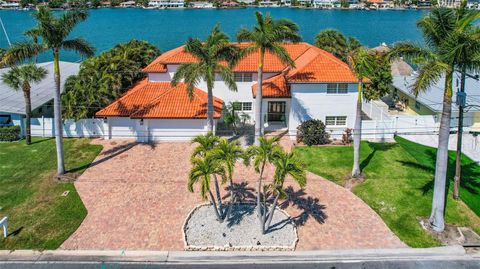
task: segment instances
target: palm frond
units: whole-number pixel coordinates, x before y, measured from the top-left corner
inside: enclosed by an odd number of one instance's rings
[[[424,92],[428,90],[432,85],[436,84],[441,77],[447,72],[449,72],[450,67],[446,64],[436,61],[429,61],[419,67],[417,77],[414,83],[411,88],[412,92],[417,96],[420,92]]]
[[[89,57],[93,56],[95,52],[95,48],[88,42],[84,39],[80,38],[74,38],[76,39],[67,40],[63,41],[62,46],[63,49],[76,52],[85,57]]]
[[[2,65],[9,65],[22,62],[26,60],[30,59],[43,52],[47,49],[44,45],[26,42],[19,42],[21,43],[16,43],[11,46],[7,51],[4,56],[2,60]]]
[[[290,56],[285,48],[278,44],[271,44],[273,45],[268,48],[268,51],[275,55],[285,64],[293,68],[295,67],[295,63]]]

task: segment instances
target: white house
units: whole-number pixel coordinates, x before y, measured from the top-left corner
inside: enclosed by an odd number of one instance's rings
[[[265,54],[262,113],[266,130],[286,129],[293,138],[298,125],[309,119],[319,119],[326,123],[328,131],[332,132],[334,136],[339,136],[345,128],[352,128],[354,124],[358,81],[354,74],[346,64],[329,53],[306,43],[291,44],[286,42],[283,46],[295,62],[295,68],[289,68],[270,52]],[[180,64],[197,60],[192,55],[185,52],[182,46],[161,55],[143,70],[147,74],[146,78],[113,103],[96,113],[96,117],[103,117],[108,124],[106,138],[127,137],[134,137],[142,141],[165,139],[170,140],[185,140],[202,133],[206,133],[206,84],[203,80],[198,84],[192,100],[189,100],[184,83],[172,88],[170,82]],[[250,115],[254,119],[257,76],[258,52],[250,55],[239,61],[233,70],[238,89],[236,92],[230,91],[223,80],[217,75],[213,91],[215,98],[215,119],[220,120],[222,107],[230,102],[240,102],[242,111]],[[247,43],[235,43],[239,46],[247,46]]]
[[[184,0],[150,0],[148,4],[148,7],[151,8],[158,8],[162,9],[171,8],[184,8]]]
[[[47,77],[38,83],[32,83],[31,89],[32,117],[36,118],[47,117],[53,117],[53,105],[52,101],[54,94],[55,87],[53,75],[53,62],[38,63],[37,66],[44,67],[47,71]],[[0,80],[0,126],[5,125],[18,125],[22,126],[23,119],[25,115],[25,105],[23,93],[22,91],[15,91]],[[70,76],[78,73],[80,64],[76,63],[66,62],[60,61],[61,79],[61,91],[63,91],[63,86],[66,79]],[[9,71],[11,68],[0,69],[0,75]],[[31,125],[37,124],[34,120]]]

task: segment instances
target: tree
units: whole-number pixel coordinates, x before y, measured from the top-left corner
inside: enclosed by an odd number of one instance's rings
[[[359,178],[361,175],[360,164],[359,160],[362,126],[362,116],[363,86],[364,82],[368,75],[372,73],[375,67],[375,63],[373,57],[369,54],[367,50],[361,47],[351,52],[348,58],[349,65],[354,72],[358,80],[358,89],[356,107],[356,116],[354,128],[353,132],[354,150],[354,159],[352,173],[352,178]]]
[[[115,100],[129,89],[137,82],[145,76],[142,69],[160,55],[160,51],[154,46],[145,41],[131,40],[129,42],[117,45],[113,48],[96,56],[83,61],[80,65],[80,70],[78,74],[67,78],[61,98],[62,98],[63,115],[65,118],[74,119],[90,118],[94,116],[97,111]]]
[[[25,104],[25,112],[26,118],[25,127],[26,143],[27,145],[31,144],[31,83],[39,82],[45,78],[47,73],[46,69],[39,67],[32,63],[27,65],[19,66],[12,66],[8,72],[2,74],[2,78],[3,82],[16,91],[21,90],[23,91]]]
[[[252,161],[256,172],[259,173],[259,178],[257,184],[257,211],[260,224],[260,228],[263,235],[265,232],[265,220],[267,209],[262,201],[263,196],[263,186],[262,184],[265,167],[267,163],[271,163],[274,161],[275,155],[282,148],[278,145],[279,137],[267,138],[263,136],[259,138],[259,145],[254,145],[249,147],[246,152],[246,157],[245,162],[247,165]]]
[[[224,165],[226,173],[226,177],[230,184],[230,203],[228,208],[227,213],[225,218],[228,219],[234,203],[235,201],[234,190],[233,175],[236,163],[239,159],[243,157],[243,151],[238,140],[235,140],[231,142],[224,138],[223,137],[215,147],[213,151],[213,155]]]
[[[63,152],[63,125],[61,112],[60,91],[60,71],[59,58],[61,49],[76,52],[83,56],[88,57],[94,55],[94,49],[86,40],[79,38],[67,39],[76,25],[86,19],[88,15],[85,11],[81,10],[68,11],[63,13],[58,17],[49,9],[45,7],[39,7],[39,10],[34,15],[37,25],[28,32],[40,38],[42,43],[21,42],[13,44],[4,58],[5,63],[9,64],[16,62],[20,62],[33,57],[38,54],[49,50],[53,53],[54,67],[54,80],[55,84],[54,105],[55,131],[57,158],[57,172],[58,176],[64,175],[65,171]]]
[[[291,67],[295,67],[295,64],[286,50],[282,45],[283,42],[297,42],[301,41],[301,37],[298,32],[299,30],[298,25],[289,20],[283,19],[275,20],[268,14],[264,17],[261,12],[256,12],[256,24],[251,31],[243,28],[237,33],[237,39],[239,42],[246,41],[253,43],[244,50],[242,54],[247,55],[253,53],[258,53],[258,77],[256,93],[255,108],[255,144],[259,145],[259,138],[263,135],[262,108],[262,96],[263,72],[265,53],[270,53],[276,56],[283,63]]]
[[[207,193],[218,220],[222,221],[220,210],[217,206],[213,195],[210,188],[210,181],[211,177],[215,175],[219,175],[223,178],[225,178],[225,171],[224,167],[219,159],[215,158],[211,153],[207,153],[207,154],[201,157],[194,157],[192,160],[192,166],[189,177],[188,184],[188,190],[193,193],[194,191],[193,186],[198,182],[200,182],[200,192],[203,199],[207,199]]]
[[[370,50],[369,52],[373,57],[375,67],[368,76],[370,82],[365,85],[364,98],[367,100],[377,100],[391,92],[392,79],[391,68],[391,63],[389,58],[386,53]]]
[[[198,144],[195,148],[192,153],[192,162],[196,158],[203,158],[212,153],[212,152],[216,147],[220,140],[219,137],[215,136],[212,132],[209,132],[205,135],[198,135],[192,139],[192,143],[196,143]],[[216,175],[217,174],[213,174],[215,186],[215,190],[218,202],[218,204],[221,215],[223,215],[223,206],[222,199],[220,191],[220,184]],[[220,183],[225,183],[225,180]],[[224,220],[221,217],[220,220]],[[225,179],[227,178],[222,178]]]
[[[316,46],[326,51],[331,53],[335,56],[341,59],[342,61],[347,62],[348,60],[348,56],[350,52],[355,50],[361,47],[361,43],[357,39],[353,37],[346,37],[340,32],[334,29],[326,29],[317,34],[315,38],[315,46]]]
[[[347,0],[340,0],[340,6],[343,8],[349,8],[349,1]]]
[[[228,36],[220,31],[219,25],[216,25],[205,42],[196,39],[190,38],[184,47],[184,51],[193,55],[199,61],[181,64],[178,68],[174,75],[171,83],[174,87],[182,80],[186,83],[188,94],[192,96],[195,86],[203,79],[207,85],[207,92],[208,96],[207,105],[207,128],[209,132],[213,132],[214,122],[213,116],[214,112],[213,103],[213,91],[216,73],[220,76],[230,90],[237,91],[237,86],[231,69],[238,58],[239,48],[230,44]],[[224,62],[228,62],[228,66],[224,66]]]
[[[284,197],[285,193],[283,187],[286,177],[289,176],[302,188],[306,186],[306,172],[303,164],[296,156],[294,152],[287,153],[282,150],[276,152],[274,158],[273,163],[275,167],[275,171],[272,185],[270,186],[275,194],[275,197],[271,208],[268,214],[268,221],[267,219],[265,230],[269,230],[278,201],[281,196]]]
[[[479,29],[474,22],[480,17],[478,12],[467,10],[463,7],[456,9],[437,8],[422,17],[417,23],[423,34],[425,41],[425,47],[409,42],[403,42],[396,44],[392,51],[391,56],[402,56],[407,60],[411,61],[418,65],[417,77],[412,86],[412,91],[416,94],[428,90],[442,78],[444,78],[443,106],[440,124],[438,146],[436,161],[432,208],[430,223],[435,231],[440,232],[444,231],[444,215],[446,192],[446,177],[448,161],[448,145],[450,129],[452,98],[453,93],[452,86],[454,69],[458,66],[462,67],[464,58],[473,46],[477,41]]]

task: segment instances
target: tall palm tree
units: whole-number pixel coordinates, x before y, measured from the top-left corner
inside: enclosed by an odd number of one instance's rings
[[[193,193],[194,191],[193,187],[196,183],[200,182],[200,193],[203,199],[208,199],[207,196],[208,195],[214,209],[216,216],[219,221],[222,221],[221,213],[217,207],[213,194],[210,187],[210,180],[213,175],[219,175],[223,178],[225,178],[225,170],[220,160],[214,157],[212,154],[208,153],[208,154],[202,157],[196,157],[192,159],[192,167],[189,175],[188,186],[188,190]]]
[[[76,10],[64,12],[58,17],[49,9],[42,6],[34,15],[37,25],[33,28],[26,32],[28,36],[36,36],[42,43],[22,42],[13,44],[4,58],[4,63],[9,64],[20,62],[33,57],[43,52],[51,51],[53,55],[54,67],[54,79],[55,83],[54,106],[55,130],[57,157],[57,174],[60,176],[65,173],[63,150],[63,126],[61,110],[60,89],[60,67],[59,63],[60,49],[77,52],[82,56],[88,57],[94,55],[94,49],[86,40],[79,38],[68,39],[74,27],[87,18],[88,14],[82,10]]]
[[[358,91],[356,105],[356,115],[354,128],[353,132],[354,150],[354,159],[352,173],[352,178],[357,178],[361,176],[361,172],[359,163],[360,147],[361,142],[362,122],[362,107],[364,82],[368,75],[372,73],[375,67],[375,60],[372,55],[370,55],[366,49],[361,47],[351,52],[348,57],[348,62],[352,70],[353,70],[359,81],[358,84]]]
[[[198,144],[194,149],[192,153],[192,160],[199,157],[204,157],[215,149],[220,140],[219,137],[215,136],[212,132],[209,132],[205,135],[198,135],[192,139],[192,143],[196,143]],[[220,185],[217,177],[214,173],[213,178],[214,176],[215,190],[220,210],[222,210],[223,205],[220,190]]]
[[[228,36],[224,33],[220,31],[219,25],[216,25],[204,43],[198,39],[189,38],[184,48],[184,51],[194,56],[198,61],[181,64],[178,68],[174,75],[171,83],[175,87],[182,79],[187,85],[187,90],[190,96],[192,96],[194,87],[203,80],[207,85],[208,100],[207,101],[207,128],[209,132],[213,132],[214,121],[213,118],[214,111],[213,102],[213,91],[216,73],[220,76],[230,90],[237,91],[236,83],[231,69],[238,58],[239,48],[230,44]],[[223,63],[228,62],[228,67]]]
[[[37,67],[34,63],[21,66],[12,66],[8,72],[2,74],[2,78],[3,82],[16,91],[21,90],[23,91],[24,98],[25,104],[25,113],[26,117],[25,126],[26,143],[27,145],[31,144],[31,83],[39,82],[45,78],[47,73],[47,70],[41,67]]]
[[[331,53],[342,60],[342,61],[347,62],[349,53],[361,47],[361,43],[357,39],[353,37],[346,37],[340,32],[334,29],[325,29],[318,33],[315,38],[315,46],[320,48]]]
[[[441,79],[444,78],[443,108],[440,123],[438,147],[436,161],[432,208],[430,223],[435,231],[440,232],[444,231],[444,218],[446,186],[446,178],[448,162],[448,145],[450,130],[452,98],[453,93],[452,85],[454,70],[459,65],[462,69],[464,57],[470,42],[475,40],[464,39],[466,33],[473,31],[478,32],[478,26],[473,24],[480,17],[478,12],[470,12],[464,9],[446,9],[441,8],[433,10],[421,18],[417,23],[423,34],[427,46],[421,46],[407,42],[397,43],[392,51],[392,56],[400,56],[419,65],[417,78],[412,86],[412,91],[416,94],[428,90]]]
[[[306,172],[303,164],[296,156],[294,152],[288,153],[282,150],[277,152],[273,162],[275,169],[274,177],[273,182],[271,187],[276,194],[271,208],[268,214],[268,218],[265,229],[268,230],[270,226],[278,201],[280,197],[285,195],[283,188],[284,183],[287,176],[290,176],[301,188],[305,187],[306,183]]]
[[[236,162],[242,157],[244,152],[238,140],[235,140],[230,142],[226,139],[222,138],[216,146],[213,152],[214,156],[221,161],[225,168],[226,172],[226,177],[229,181],[230,187],[230,203],[225,218],[228,219],[234,204],[235,199],[234,194],[233,175],[235,167]]]
[[[262,234],[266,233],[265,232],[265,218],[267,209],[262,204],[263,190],[262,179],[263,181],[263,176],[267,163],[271,163],[274,161],[276,153],[281,150],[281,148],[278,143],[280,138],[278,137],[267,138],[263,136],[259,138],[259,145],[253,145],[248,148],[246,154],[246,158],[245,163],[249,164],[252,159],[253,165],[257,173],[259,173],[259,178],[257,184],[257,211],[259,219]]]
[[[282,45],[283,42],[297,42],[301,41],[298,25],[289,20],[283,19],[275,20],[268,14],[264,17],[261,12],[256,12],[256,24],[251,31],[244,28],[240,29],[237,35],[237,41],[242,42],[247,41],[252,43],[249,47],[245,48],[242,55],[246,55],[259,52],[258,67],[258,76],[255,105],[255,144],[259,145],[259,138],[263,135],[262,102],[263,69],[264,65],[265,53],[270,53],[276,56],[285,64],[291,67],[295,67],[295,64],[286,50]]]

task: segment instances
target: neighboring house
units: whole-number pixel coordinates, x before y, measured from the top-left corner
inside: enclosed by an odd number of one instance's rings
[[[135,7],[136,5],[135,1],[128,1],[120,3],[120,5],[119,6],[123,8],[128,8]]]
[[[414,82],[417,74],[414,72],[410,75],[393,75],[393,84],[394,88],[393,95],[393,99],[403,103],[407,113],[414,115],[436,115],[439,120],[442,112],[442,104],[444,88],[444,76],[436,84],[426,91],[419,93],[417,97],[411,92],[411,86]],[[478,90],[480,87],[480,82],[468,77],[467,77],[465,86],[466,98],[466,103],[467,107],[464,114],[464,125],[467,129],[474,131],[480,131],[480,94]],[[457,126],[458,114],[458,107],[456,104],[457,95],[456,94],[459,88],[460,74],[455,72],[453,83],[453,92],[454,90],[452,109],[452,127]]]
[[[148,6],[151,8],[158,8],[162,9],[169,8],[183,8],[184,6],[184,0],[150,0]]]
[[[452,8],[459,7],[461,3],[461,0],[439,0],[438,3],[440,7],[447,7]]]
[[[20,1],[18,0],[8,0],[0,2],[0,8],[5,9],[16,9],[20,8]]]
[[[321,8],[328,9],[336,7],[339,3],[339,1],[335,0],[313,0],[313,6],[316,8]]]
[[[47,62],[36,64],[48,70],[46,78],[40,82],[31,85],[32,118],[53,117],[53,99],[55,88],[53,73],[53,62]],[[5,84],[0,80],[0,125],[19,125],[23,127],[23,119],[25,115],[25,103],[23,93],[21,90],[15,91]],[[76,63],[66,62],[61,61],[60,64],[62,92],[64,82],[69,76],[78,74],[80,64]],[[9,71],[11,68],[0,69],[0,75]],[[33,120],[32,125],[36,124]]]
[[[346,128],[353,128],[355,117],[358,80],[347,64],[325,51],[306,43],[283,45],[297,66],[291,70],[276,57],[268,52],[265,57],[262,113],[267,131],[287,130],[293,139],[299,124],[310,119],[319,119],[326,123],[328,131],[339,137]],[[197,60],[193,56],[185,52],[183,46],[164,53],[143,70],[148,76],[136,85],[120,98],[110,105],[97,113],[96,117],[104,117],[107,124],[106,138],[132,137],[142,141],[157,140],[184,140],[206,132],[206,108],[207,98],[205,81],[201,81],[195,89],[193,100],[189,100],[184,84],[180,83],[177,87],[171,87],[170,82],[180,64]],[[220,120],[222,107],[231,102],[241,102],[241,112],[247,113],[254,119],[258,61],[259,53],[253,53],[238,62],[233,70],[238,89],[236,92],[230,91],[223,81],[217,75],[213,91],[215,98],[215,119]],[[247,46],[245,42],[238,46]]]
[[[191,2],[190,5],[193,8],[203,9],[204,8],[214,8],[213,3],[205,2]]]

